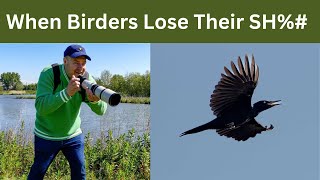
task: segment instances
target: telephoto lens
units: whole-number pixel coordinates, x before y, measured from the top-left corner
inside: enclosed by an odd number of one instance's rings
[[[85,78],[81,76],[77,77],[80,78],[80,83],[82,88],[86,89],[86,88],[90,89],[93,93],[95,95],[103,101],[108,103],[109,105],[114,106],[118,105],[120,102],[121,98],[120,94],[115,92],[110,89],[106,88],[102,86],[100,86],[91,82]]]

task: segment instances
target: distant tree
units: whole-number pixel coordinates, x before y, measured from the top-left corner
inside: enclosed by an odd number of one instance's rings
[[[128,91],[125,78],[121,75],[115,74],[117,75],[113,75],[110,81],[110,86],[107,88],[109,88],[124,95],[127,95],[128,93]]]
[[[35,83],[31,83],[33,84],[24,85],[24,90],[36,90],[37,86],[37,84]]]
[[[24,89],[24,84],[23,86],[22,81],[21,83],[20,81],[16,83],[13,89],[18,90],[19,91]]]
[[[1,74],[1,79],[5,89],[7,90],[16,88],[17,83],[21,83],[20,79],[20,75],[18,73],[12,72],[6,72]]]
[[[98,85],[102,85],[103,86],[102,80],[98,77],[93,77]]]
[[[141,75],[140,73],[129,73],[124,76],[118,74],[112,75],[109,70],[104,70],[101,74],[100,78],[93,78],[96,80],[97,84],[104,86],[113,90],[114,91],[118,92],[125,96],[133,96],[146,97],[150,97],[150,72],[146,70],[145,74]]]
[[[143,96],[148,97],[150,97],[150,71],[146,71],[144,75],[143,88],[142,93],[143,91]]]
[[[105,70],[101,73],[101,77],[100,77],[104,85],[105,86],[109,86],[111,82],[112,75],[109,70]]]

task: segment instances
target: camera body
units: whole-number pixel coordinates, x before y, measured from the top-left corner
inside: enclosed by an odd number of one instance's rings
[[[109,105],[114,106],[118,105],[120,102],[121,98],[120,94],[113,91],[112,90],[96,84],[92,83],[88,80],[82,76],[77,77],[80,78],[80,84],[82,88],[86,89],[86,88],[90,89],[93,93],[95,95],[100,99],[103,101],[108,103]]]

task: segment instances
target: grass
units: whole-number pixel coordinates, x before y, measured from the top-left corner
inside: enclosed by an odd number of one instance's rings
[[[150,137],[148,132],[141,136],[136,136],[134,130],[132,130],[115,138],[111,131],[109,131],[107,136],[103,135],[94,142],[89,132],[85,137],[85,149],[86,167],[87,179],[103,179],[110,180],[117,179],[124,180],[128,179],[132,180],[141,179],[150,179]],[[24,124],[22,123],[19,131],[15,134],[12,130],[0,132],[0,179],[26,179],[33,161],[34,152],[33,151],[33,144],[32,140],[28,140],[24,135]],[[70,179],[70,169],[67,161],[61,152],[60,152],[50,166],[46,174],[45,179]]]
[[[37,97],[34,95],[18,95],[17,94],[16,99],[34,99]]]
[[[121,103],[128,103],[143,104],[150,104],[150,97],[121,97]]]
[[[14,90],[7,90],[9,91],[2,90],[4,91],[0,91],[0,95],[35,95],[36,93],[36,91],[34,90],[20,90],[22,91]]]

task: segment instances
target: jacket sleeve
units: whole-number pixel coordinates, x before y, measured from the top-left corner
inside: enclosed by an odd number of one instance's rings
[[[54,82],[54,80],[52,68],[49,68],[49,67],[44,69],[41,73],[38,81],[36,97],[35,103],[35,107],[39,115],[44,115],[49,114],[55,111],[62,105],[71,99],[71,97],[67,95],[66,90],[67,89],[64,89],[53,94]]]
[[[99,102],[86,102],[86,104],[90,107],[92,111],[96,113],[97,115],[101,115],[105,114],[105,113],[107,109],[107,103],[101,100],[97,101]],[[96,84],[96,82],[93,78],[93,77],[89,75],[89,81]]]

